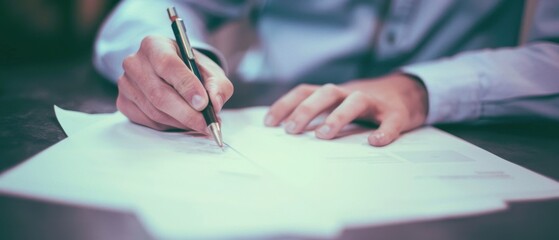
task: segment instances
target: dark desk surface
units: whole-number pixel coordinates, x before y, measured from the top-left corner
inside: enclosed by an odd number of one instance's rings
[[[56,104],[64,108],[92,113],[112,112],[116,110],[114,102],[117,92],[114,86],[96,75],[86,59],[71,63],[43,66],[12,68],[0,68],[0,171],[5,171],[66,137],[56,120],[52,106]],[[485,215],[416,222],[376,227],[346,230],[338,239],[559,239],[559,232],[557,228],[559,221],[559,200],[546,200],[533,202],[511,203],[508,210]],[[25,199],[0,194],[0,239],[151,239],[133,213],[117,212]],[[557,180],[559,179],[559,122],[539,122],[474,125],[444,125],[438,127],[510,161]]]

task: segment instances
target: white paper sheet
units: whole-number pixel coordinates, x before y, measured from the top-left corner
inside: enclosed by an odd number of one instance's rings
[[[252,122],[246,122],[240,131],[232,122],[224,122],[224,129],[237,128],[234,138],[228,142],[265,169],[269,169],[276,176],[310,195],[318,203],[331,207],[331,214],[336,215],[338,220],[347,225],[355,224],[380,223],[392,217],[403,219],[409,217],[423,205],[427,210],[438,211],[436,205],[459,201],[479,201],[485,199],[496,199],[504,201],[558,197],[559,193],[558,183],[498,157],[484,150],[440,130],[430,127],[422,128],[406,134],[394,143],[386,147],[375,148],[368,145],[367,138],[370,130],[329,141],[317,140],[312,132],[296,136],[286,135],[281,128],[264,128],[259,124],[265,113],[265,109],[246,110],[244,118],[256,120]],[[398,206],[400,212],[388,209],[387,206]],[[354,128],[352,132],[360,132]],[[398,213],[404,217],[398,218]]]
[[[91,114],[74,111],[65,110],[55,105],[54,108],[55,114],[59,123],[62,127],[67,136],[75,135],[82,130],[102,120],[110,118],[112,116],[118,115],[118,113],[96,114]]]
[[[0,177],[0,191],[45,199],[108,208],[128,210],[136,213],[154,235],[161,238],[187,238],[198,239],[272,235],[282,233],[322,236],[332,236],[339,228],[332,218],[312,209],[307,209],[303,201],[281,183],[228,146],[221,150],[213,141],[204,136],[195,136],[177,132],[160,132],[132,124],[119,113],[87,123],[93,125],[80,130],[70,131],[68,138]],[[72,116],[72,124],[81,121],[78,114],[61,114],[60,117]]]
[[[228,145],[223,152],[208,138],[181,133],[159,132],[129,123],[120,113],[99,117],[93,117],[56,110],[62,126],[71,136],[0,177],[0,191],[66,202],[130,210],[136,212],[155,236],[165,238],[216,238],[268,236],[276,234],[289,234],[325,237],[334,235],[344,227],[380,224],[475,214],[505,209],[507,200],[547,198],[559,196],[558,183],[504,160],[481,149],[434,128],[423,128],[407,134],[388,147],[374,148],[366,143],[367,130],[331,141],[316,140],[311,133],[294,136],[284,134],[282,128],[264,128],[261,123],[265,108],[242,109],[222,113],[224,139]]]

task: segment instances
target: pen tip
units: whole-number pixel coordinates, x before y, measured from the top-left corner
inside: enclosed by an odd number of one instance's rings
[[[211,134],[214,139],[219,147],[223,149],[224,145],[223,143],[221,130],[219,124],[217,123],[211,123],[208,127]]]
[[[221,137],[222,136],[219,136],[216,141],[218,145],[221,149],[224,149],[224,145],[222,140]]]

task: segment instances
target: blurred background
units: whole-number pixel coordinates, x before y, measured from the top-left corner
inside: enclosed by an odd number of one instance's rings
[[[0,66],[5,67],[40,64],[64,61],[71,61],[77,58],[91,57],[92,46],[96,32],[103,19],[116,4],[119,0],[2,0],[0,4]]]
[[[83,60],[91,57],[95,36],[104,19],[117,4],[120,0],[1,0],[0,5],[0,68],[10,68],[16,66],[32,66],[64,62],[71,62],[77,59]],[[235,69],[246,48],[250,45],[249,39],[253,39],[252,33],[248,26],[248,19],[244,18],[220,28],[211,39],[213,44],[225,54],[231,70]]]

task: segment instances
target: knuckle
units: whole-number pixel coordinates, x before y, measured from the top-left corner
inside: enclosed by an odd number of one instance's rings
[[[150,90],[149,89],[148,97],[150,101],[154,106],[155,107],[159,109],[164,108],[164,107],[166,103],[166,94],[159,88],[154,88]]]
[[[338,91],[338,89],[339,87],[334,84],[330,83],[328,83],[324,85],[323,84],[322,89],[327,91],[329,92],[333,92]]]
[[[122,63],[122,67],[125,72],[128,71],[132,70],[136,66],[135,61],[136,63],[136,55],[132,54],[134,55],[130,55],[125,58]]]
[[[324,90],[326,94],[340,98],[346,97],[348,95],[345,90],[341,87],[337,85],[331,83],[327,83],[329,84],[324,85],[323,90]]]
[[[305,94],[307,95],[314,91],[315,86],[314,85],[306,84],[300,84],[293,90],[296,92],[301,94]]]
[[[329,83],[320,88],[321,93],[322,93],[329,96],[340,96],[342,95],[342,91],[341,88],[336,85]]]
[[[172,67],[176,60],[176,56],[167,54],[163,54],[159,60],[159,61],[163,67]]]
[[[175,61],[174,56],[172,56],[167,54],[160,56],[156,64],[153,65],[154,69],[161,77],[161,75],[165,75],[165,73],[169,73],[173,70],[172,68]]]
[[[155,45],[158,40],[158,39],[156,36],[150,35],[148,36],[147,36],[143,39],[142,40],[140,45],[140,49],[143,50],[149,50]]]

